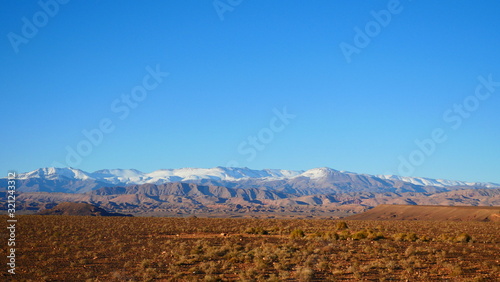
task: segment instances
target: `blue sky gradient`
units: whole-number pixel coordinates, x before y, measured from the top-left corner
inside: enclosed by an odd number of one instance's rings
[[[219,15],[213,1],[70,1],[64,4],[43,0],[42,3],[57,3],[57,11],[29,38],[23,36],[24,17],[33,24],[44,10],[36,1],[4,1],[0,13],[2,19],[0,47],[0,93],[2,100],[0,123],[2,130],[0,171],[16,170],[22,172],[55,165],[70,165],[88,171],[106,168],[134,168],[147,172],[163,168],[237,166],[255,168],[307,169],[326,166],[336,169],[371,174],[396,174],[460,180],[500,182],[500,86],[493,86],[487,98],[473,100],[481,77],[500,83],[500,2],[496,1],[255,1],[244,1]],[[148,68],[169,72],[134,108],[127,106],[130,112],[123,120],[112,104],[124,95],[128,95],[146,79],[154,83]],[[391,14],[390,21],[368,36],[370,42],[347,60],[340,46],[342,42],[355,47],[356,28],[362,30],[375,21],[372,11],[378,14],[395,4],[400,12]],[[97,129],[103,120],[110,121],[113,129],[94,144],[81,131]],[[77,162],[68,162],[68,147],[76,151],[81,142],[91,144],[90,152]],[[447,140],[420,149],[415,142],[430,139],[435,129],[441,129]],[[468,104],[467,118],[456,112],[453,106]],[[275,113],[284,109],[294,117],[283,122]],[[24,43],[12,44],[12,34],[25,38]],[[250,136],[256,136],[258,145],[251,145]],[[221,0],[224,5],[238,2]]]

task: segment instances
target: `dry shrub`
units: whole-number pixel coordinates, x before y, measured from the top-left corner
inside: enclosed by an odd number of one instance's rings
[[[339,221],[341,222],[337,222],[336,227],[337,230],[343,230],[348,229],[348,226],[346,222],[344,221]]]
[[[301,238],[305,237],[305,234],[303,230],[299,229],[297,229],[293,230],[290,234],[290,237],[293,239]]]
[[[461,235],[460,233],[457,237],[456,236],[454,241],[457,242],[465,243],[473,241],[472,240],[472,238],[469,234],[465,233],[461,233]]]

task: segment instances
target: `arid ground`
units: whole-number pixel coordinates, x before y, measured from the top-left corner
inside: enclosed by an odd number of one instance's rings
[[[425,281],[500,281],[500,222],[405,221],[290,219],[242,219],[188,218],[57,216],[23,215],[18,217],[16,244],[16,273],[14,277],[3,270],[3,277],[31,281],[234,281],[338,281],[347,280],[388,281],[392,280]],[[2,232],[2,241],[7,242],[7,234]]]

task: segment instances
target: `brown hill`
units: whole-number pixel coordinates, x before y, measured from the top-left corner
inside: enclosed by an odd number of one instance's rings
[[[345,218],[351,220],[413,220],[460,221],[495,221],[500,222],[500,207],[486,206],[436,206],[402,205],[380,205],[363,213]]]
[[[99,207],[89,204],[85,203],[81,203],[63,202],[52,208],[41,211],[37,214],[42,215],[67,215],[90,216],[131,216],[127,215],[118,213],[111,213]]]

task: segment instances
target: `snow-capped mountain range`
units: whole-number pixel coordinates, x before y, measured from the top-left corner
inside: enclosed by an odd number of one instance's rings
[[[483,187],[488,188],[500,187],[500,184],[493,183],[489,182],[469,182],[452,180],[434,179],[419,177],[411,177],[392,175],[377,175],[375,176],[384,179],[394,180],[398,180],[410,183],[417,185],[428,186],[444,187],[455,186],[479,186]]]
[[[64,178],[79,180],[93,180],[100,181],[112,184],[160,184],[170,182],[180,182],[200,180],[235,181],[245,179],[257,179],[276,180],[296,177],[303,173],[302,171],[297,171],[273,169],[255,170],[247,168],[231,168],[219,167],[207,169],[199,168],[163,169],[154,171],[150,173],[144,173],[135,169],[107,169],[96,171],[92,173],[73,168],[58,168],[51,167],[47,168],[41,168],[30,172],[18,174],[17,179],[24,179],[41,178],[53,180]]]
[[[478,183],[411,177],[360,174],[323,167],[302,171],[271,169],[256,170],[245,168],[216,167],[207,169],[199,168],[164,169],[146,173],[133,169],[110,169],[88,172],[73,168],[55,168],[51,167],[18,174],[16,181],[17,200],[20,208],[30,211],[53,207],[56,203],[69,202],[80,202],[93,204],[117,212],[145,214],[151,213],[169,216],[190,215],[194,212],[224,214],[239,216],[248,212],[280,213],[287,214],[299,212],[324,213],[329,214],[359,211],[381,204],[442,205],[498,205],[500,201],[500,185],[492,183]],[[0,178],[0,188],[7,189],[8,179]]]
[[[135,169],[105,169],[90,173],[74,168],[41,168],[30,172],[18,174],[17,180],[75,181],[98,182],[100,187],[107,185],[111,186],[141,184],[160,184],[174,182],[210,183],[221,185],[232,183],[246,183],[250,186],[268,186],[261,183],[277,183],[302,182],[306,180],[310,183],[316,184],[320,182],[355,182],[357,178],[366,182],[366,179],[381,181],[386,180],[389,185],[398,182],[408,183],[419,186],[447,187],[456,186],[470,186],[486,188],[500,187],[500,185],[495,183],[473,182],[424,178],[420,177],[408,177],[392,175],[374,175],[358,174],[350,172],[340,171],[324,167],[301,171],[274,169],[253,170],[248,168],[218,167],[206,169],[198,168],[160,169],[149,173],[145,173]]]

